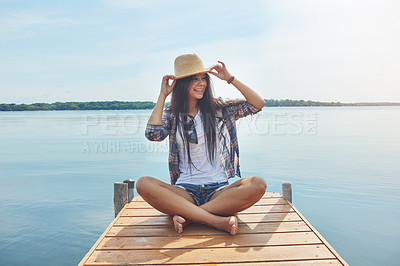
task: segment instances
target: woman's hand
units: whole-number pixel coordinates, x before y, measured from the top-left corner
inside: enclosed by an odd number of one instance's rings
[[[231,74],[228,71],[225,65],[222,61],[218,61],[220,64],[213,65],[210,69],[210,71],[209,73],[221,79],[222,80],[226,81],[230,79],[231,78]]]
[[[176,82],[175,77],[176,76],[170,75],[166,75],[162,78],[161,89],[160,94],[161,94],[165,97],[167,97],[172,91],[174,87]],[[173,80],[172,84],[170,85],[169,79]]]

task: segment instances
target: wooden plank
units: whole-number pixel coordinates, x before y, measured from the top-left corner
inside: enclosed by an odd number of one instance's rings
[[[323,245],[299,245],[297,246],[280,246],[258,247],[248,248],[250,247],[230,247],[207,249],[173,249],[151,250],[142,250],[139,252],[136,250],[118,250],[100,251],[96,250],[88,260],[86,265],[98,265],[111,263],[116,264],[176,264],[205,263],[250,262],[268,262],[313,259],[330,259],[334,258],[331,252]]]
[[[322,266],[338,266],[343,265],[336,259],[316,259],[314,260],[307,260],[285,261],[263,262],[251,262],[251,265],[259,266],[260,265],[265,266],[263,265],[269,266],[267,265],[288,266],[315,266],[313,265]],[[185,265],[200,266],[198,265],[211,266],[219,266],[217,265],[225,266],[229,265],[230,266],[242,266],[249,265],[249,262],[241,262],[243,263],[237,262],[239,263],[205,263],[197,264],[199,263],[184,264]],[[92,265],[113,266],[116,264],[108,263],[104,263],[100,264],[89,264]],[[167,264],[170,266],[182,266],[183,264]],[[134,264],[123,264],[126,265],[136,265]]]
[[[305,266],[303,265],[310,266],[315,266],[313,265],[322,266],[336,266],[343,265],[336,259],[326,259],[322,260],[319,259],[315,260],[310,260],[290,261],[286,261],[264,262],[252,262],[251,265],[259,266],[260,265],[264,265],[291,266],[299,266],[297,265]],[[226,265],[233,266],[240,266],[249,265],[248,261],[241,263],[231,263],[227,264],[223,263],[217,263],[219,264],[212,263],[200,264],[206,266],[208,265],[211,266],[221,265],[226,266]],[[178,264],[171,264],[168,266],[178,266]],[[185,264],[188,265],[200,265],[198,264]],[[182,266],[182,264],[179,264],[179,266]]]
[[[299,216],[310,228],[316,235],[332,253],[343,265],[348,265],[345,261],[335,250],[322,236],[307,220],[294,206],[293,204],[288,201],[287,202]]]
[[[307,225],[302,221],[300,222],[283,222],[261,223],[249,223],[240,225],[238,234],[272,233],[293,232],[304,232],[311,231]],[[172,225],[163,225],[155,226],[138,225],[134,226],[113,226],[106,236],[164,236],[175,235],[177,234]],[[184,228],[183,235],[227,235],[220,230],[199,224],[191,224]]]
[[[255,265],[267,265],[288,266],[295,266],[300,265],[305,266],[303,265],[310,266],[316,265],[321,266],[334,266],[343,265],[335,259],[330,259],[322,260],[316,259],[318,260],[310,260],[290,261],[285,261],[265,262],[255,262],[251,263],[252,266]],[[249,265],[247,264],[249,263],[246,262],[242,263],[229,263],[229,266],[238,266]],[[224,265],[226,266],[228,264],[202,264],[205,265]]]
[[[274,205],[287,205],[286,201],[281,197],[278,198],[276,197],[273,198],[261,198],[258,202],[253,205],[257,206]],[[152,206],[145,201],[141,200],[143,201],[133,201],[129,203],[128,208],[153,208]]]
[[[117,216],[106,229],[96,242],[84,257],[81,261],[78,266],[85,265],[86,265],[85,263],[87,262],[92,255],[98,245],[108,233],[114,225],[117,220],[120,216],[122,212],[128,205],[126,203],[125,205],[122,209]]]
[[[262,233],[250,235],[238,235],[234,236],[224,235],[202,236],[178,236],[160,237],[156,236],[146,237],[105,237],[95,250],[118,249],[116,250],[131,249],[141,250],[146,249],[162,249],[185,248],[192,249],[226,247],[257,247],[283,245],[322,244],[318,237],[312,232],[300,232],[296,233]]]
[[[294,210],[288,205],[278,205],[274,206],[253,206],[239,213],[264,213],[268,212],[269,213],[273,213],[278,212],[276,213],[285,212],[294,212]],[[127,208],[123,211],[121,216],[125,217],[128,216],[134,217],[135,216],[156,216],[162,214],[161,212],[153,208],[136,209],[134,208]]]
[[[266,222],[295,221],[302,221],[302,220],[297,213],[293,212],[294,213],[277,213],[255,214],[238,214],[239,219],[239,223],[246,223],[251,222],[255,223]],[[167,225],[172,225],[172,219],[170,215],[159,215],[161,216],[145,217],[119,217],[115,224],[116,225]]]

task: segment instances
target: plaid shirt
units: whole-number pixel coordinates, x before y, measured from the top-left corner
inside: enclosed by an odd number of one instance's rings
[[[252,115],[262,110],[245,101],[246,102],[233,106],[224,107],[218,110],[216,115],[219,119],[218,126],[218,137],[221,153],[220,155],[225,172],[228,178],[232,178],[236,175],[241,177],[239,166],[239,149],[235,121],[248,115]],[[169,167],[171,182],[172,186],[176,183],[179,177],[179,156],[176,138],[176,118],[174,113],[163,111],[162,125],[155,125],[147,124],[145,134],[146,138],[152,141],[163,141],[169,134]]]

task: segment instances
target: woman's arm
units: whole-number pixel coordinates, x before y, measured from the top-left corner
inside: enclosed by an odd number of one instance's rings
[[[249,103],[260,109],[261,109],[265,106],[265,102],[261,96],[253,90],[240,81],[235,77],[232,82],[231,84],[233,85],[239,90]],[[225,65],[222,61],[218,61],[221,65],[218,64],[211,67],[210,71],[212,71],[210,73],[219,78],[222,80],[228,81],[232,76],[228,71]],[[211,70],[215,70],[214,72]]]
[[[160,93],[156,104],[150,117],[148,121],[148,124],[153,125],[162,125],[162,120],[163,110],[166,98],[172,91],[175,85],[176,81],[176,80],[173,81],[171,85],[169,85],[169,81],[170,79],[174,79],[174,75],[167,75],[163,77],[161,87]]]
[[[145,137],[151,141],[161,141],[165,139],[168,135],[171,127],[171,122],[166,114],[163,120],[163,109],[166,97],[171,93],[173,88],[175,85],[175,81],[169,86],[169,79],[173,79],[175,77],[171,75],[167,75],[163,77],[162,81],[160,94],[157,101],[156,105],[148,121],[145,132]]]
[[[241,92],[248,102],[256,107],[261,109],[265,106],[265,102],[259,94],[244,84],[235,77],[232,83],[231,84],[233,85]]]

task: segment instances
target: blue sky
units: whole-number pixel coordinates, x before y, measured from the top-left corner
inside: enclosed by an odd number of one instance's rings
[[[339,0],[331,1],[310,0],[292,1],[152,1],[104,0],[78,1],[74,0],[36,1],[0,0],[0,103],[25,103],[67,101],[136,100],[157,100],[161,78],[165,74],[173,74],[173,62],[176,56],[187,53],[197,53],[208,67],[220,60],[224,61],[231,73],[261,94],[263,98],[350,102],[383,101],[400,102],[400,3],[392,0],[360,1]],[[242,97],[234,88],[214,78],[214,89],[217,96],[232,98]]]

